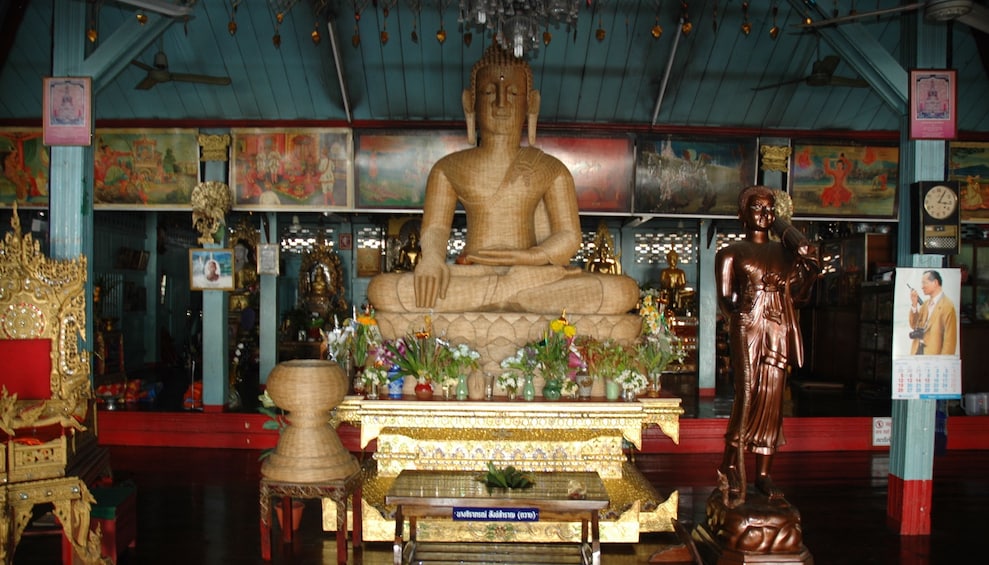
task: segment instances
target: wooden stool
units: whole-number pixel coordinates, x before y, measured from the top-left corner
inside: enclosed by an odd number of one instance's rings
[[[102,556],[110,559],[112,563],[117,563],[119,557],[128,547],[132,548],[136,547],[137,520],[136,507],[136,489],[133,485],[122,484],[117,486],[92,488],[91,492],[96,501],[92,506],[90,512],[91,519],[90,527],[94,532],[98,524],[102,531]],[[62,562],[66,564],[73,563],[71,542],[62,534]]]
[[[362,546],[362,528],[361,497],[362,473],[357,471],[345,479],[314,483],[297,483],[278,481],[262,478],[260,482],[260,529],[262,558],[267,561],[271,559],[272,515],[275,507],[271,502],[273,497],[280,497],[283,510],[282,536],[285,543],[291,543],[293,535],[291,504],[292,498],[305,499],[320,499],[327,498],[334,501],[337,507],[337,523],[336,536],[338,563],[347,563],[347,511],[348,499],[352,499],[353,513],[352,542],[353,550]]]

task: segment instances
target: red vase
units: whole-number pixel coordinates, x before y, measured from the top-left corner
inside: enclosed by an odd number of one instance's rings
[[[431,384],[427,382],[416,383],[415,390],[415,395],[418,400],[431,400],[433,397],[433,390]]]

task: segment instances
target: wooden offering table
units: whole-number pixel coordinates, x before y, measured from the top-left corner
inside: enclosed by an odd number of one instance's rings
[[[593,472],[601,477],[610,503],[600,514],[602,543],[636,543],[641,532],[673,531],[672,519],[677,517],[678,492],[660,494],[628,460],[625,449],[641,447],[643,426],[656,425],[675,443],[679,440],[680,399],[675,397],[643,398],[634,402],[612,401],[562,401],[530,402],[496,399],[492,401],[458,401],[370,400],[348,396],[334,411],[335,422],[347,422],[361,427],[361,448],[376,440],[374,464],[364,471],[363,498],[364,540],[391,541],[395,529],[395,506],[386,502],[386,495],[398,476],[405,470],[483,472],[489,462],[500,468],[510,464],[527,473],[572,473]],[[574,523],[545,521],[514,524],[512,528],[502,528],[489,524],[486,529],[466,527],[462,522],[432,520],[418,529],[420,541],[577,542],[581,533]],[[329,532],[336,526],[335,505],[323,501],[323,528]]]
[[[596,472],[566,472],[529,474],[535,484],[527,489],[487,488],[479,473],[459,471],[423,471],[405,470],[400,473],[386,494],[386,503],[396,506],[394,552],[394,565],[417,562],[417,518],[449,518],[469,524],[484,522],[518,523],[545,520],[581,522],[580,562],[586,565],[600,565],[599,512],[607,508],[609,501],[605,486]],[[488,544],[457,544],[459,563],[497,562],[528,563],[524,543],[511,553],[500,558],[490,552]],[[409,542],[404,544],[404,518],[409,520]],[[434,553],[444,551],[441,543],[428,550]]]

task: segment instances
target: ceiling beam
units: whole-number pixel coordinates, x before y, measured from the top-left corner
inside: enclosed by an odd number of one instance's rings
[[[894,111],[900,114],[905,114],[908,100],[907,79],[907,72],[903,67],[861,24],[850,22],[845,24],[829,26],[813,30],[847,62]],[[806,10],[810,10],[809,14],[812,19],[825,19],[826,15],[817,4],[809,5],[801,0],[788,0],[795,11],[802,14]]]
[[[132,18],[127,19],[125,24],[115,30],[106,40],[101,42],[98,48],[84,60],[79,71],[80,75],[94,77],[94,92],[98,92],[113,81],[130,63],[136,53],[140,53],[153,43],[176,21],[171,17],[149,15],[146,24],[142,25]]]

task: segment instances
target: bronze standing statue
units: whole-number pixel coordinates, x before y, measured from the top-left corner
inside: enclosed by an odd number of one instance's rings
[[[782,407],[786,389],[788,365],[802,363],[802,346],[795,307],[807,300],[821,269],[816,248],[778,212],[777,193],[765,186],[752,186],[743,190],[739,197],[739,216],[745,227],[746,239],[718,251],[716,262],[716,276],[720,308],[729,321],[729,338],[735,395],[727,430],[725,450],[719,470],[720,484],[708,500],[706,522],[695,530],[694,536],[724,554],[731,553],[732,563],[748,563],[749,554],[773,554],[776,563],[808,563],[813,561],[803,544],[799,512],[785,501],[782,491],[773,483],[770,471],[774,453],[782,442]],[[747,495],[744,452],[755,452],[755,494]]]
[[[773,455],[778,445],[782,444],[782,404],[785,394],[789,363],[802,364],[802,345],[795,307],[806,301],[820,272],[820,263],[814,246],[775,211],[776,195],[768,187],[754,186],[743,190],[739,197],[739,216],[745,226],[746,239],[722,249],[716,257],[716,275],[720,309],[729,321],[730,347],[735,389],[735,396],[726,436],[726,446],[720,471],[727,479],[730,497],[745,501],[745,491],[743,450],[756,453],[756,488],[771,499],[784,496],[773,484],[770,473]],[[771,240],[770,233],[780,236],[781,242]]]

